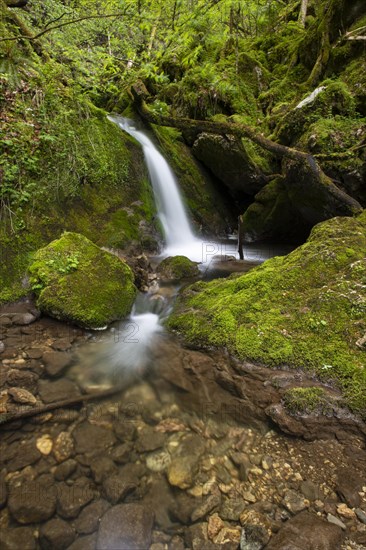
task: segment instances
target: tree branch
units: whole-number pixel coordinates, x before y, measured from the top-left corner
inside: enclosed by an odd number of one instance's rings
[[[110,18],[124,16],[128,13],[128,9],[124,10],[126,11],[109,14],[101,15],[93,15],[80,17],[78,18],[45,28],[34,36],[30,36],[22,35],[14,37],[9,37],[1,38],[0,42],[7,41],[14,41],[22,39],[29,40],[33,41],[39,38],[45,34],[53,30],[57,29],[76,23],[87,20],[96,19]]]

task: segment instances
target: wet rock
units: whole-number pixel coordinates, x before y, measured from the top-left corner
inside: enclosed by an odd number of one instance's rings
[[[223,504],[220,509],[220,517],[225,520],[230,521],[238,521],[246,505],[242,499],[235,498],[231,499],[225,500]]]
[[[3,352],[5,349],[5,345],[3,341],[0,341],[0,353],[4,353]]]
[[[324,495],[322,493],[318,485],[309,480],[306,480],[301,483],[300,489],[305,498],[311,501],[320,500],[322,499]]]
[[[8,389],[8,393],[12,398],[15,402],[25,404],[34,405],[38,402],[37,401],[35,397],[32,393],[25,389],[17,387],[11,387]]]
[[[146,452],[153,451],[163,446],[166,440],[166,435],[160,432],[156,432],[152,427],[148,426],[138,432],[136,447],[139,452]]]
[[[168,469],[168,477],[169,483],[182,489],[186,489],[191,486],[198,466],[199,459],[204,449],[204,444],[201,439],[201,438],[195,435],[189,434],[182,441],[179,448],[174,455],[171,463]]]
[[[47,374],[52,377],[56,377],[60,376],[66,369],[70,364],[72,360],[72,355],[67,353],[63,353],[58,351],[48,351],[43,354],[43,361],[45,365]]]
[[[154,517],[153,513],[140,504],[120,504],[107,511],[102,518],[100,524],[97,541],[97,550],[134,550],[140,550],[144,548],[149,548],[150,544]]]
[[[63,482],[59,483],[57,487],[57,511],[60,516],[66,519],[75,518],[78,516],[82,508],[94,498],[94,492],[92,487],[90,481],[85,478],[79,478],[74,484],[70,486]]]
[[[165,281],[176,280],[180,280],[186,278],[196,277],[200,273],[196,262],[192,262],[188,257],[180,255],[165,258],[157,267],[157,273],[159,274],[159,278]]]
[[[304,511],[287,521],[277,534],[272,538],[266,548],[266,550],[303,550],[308,550],[318,548],[324,550],[338,550],[341,546],[343,539],[342,531],[337,525],[332,525],[316,516]]]
[[[207,533],[208,538],[212,541],[213,541],[218,534],[225,526],[225,525],[221,518],[217,513],[215,513],[208,518]]]
[[[69,546],[74,540],[76,535],[74,530],[69,523],[57,518],[55,518],[42,525],[40,531],[40,542],[42,550],[63,550],[69,547]]]
[[[262,550],[268,542],[270,538],[268,531],[264,526],[260,525],[247,525],[242,530],[240,540],[240,550]]]
[[[196,499],[185,493],[179,492],[175,498],[175,504],[172,510],[172,517],[177,520],[181,523],[186,525],[191,523],[191,515],[194,509],[197,505]]]
[[[219,507],[221,502],[221,498],[219,494],[215,494],[210,496],[199,506],[192,512],[191,517],[192,522],[196,522],[197,520],[205,518],[212,510]]]
[[[114,448],[110,455],[113,461],[118,464],[125,464],[129,461],[131,452],[132,452],[133,447],[132,443],[128,442],[122,444],[115,447]]]
[[[35,313],[28,312],[24,312],[26,313],[21,313],[15,314],[12,318],[12,322],[14,325],[18,325],[22,326],[24,325],[28,325],[36,321],[40,314],[39,312],[33,312]]]
[[[23,469],[25,467],[35,463],[41,456],[41,454],[35,446],[35,442],[31,441],[25,441],[20,444],[15,442],[8,447],[7,454],[10,458],[7,462],[7,469],[11,472]],[[3,460],[6,456],[3,455]]]
[[[328,512],[327,517],[327,521],[330,523],[335,525],[339,527],[343,530],[346,530],[346,525],[338,518],[332,514]]]
[[[239,529],[235,529],[228,527],[224,527],[217,536],[214,541],[220,548],[223,546],[228,549],[237,550],[239,543],[241,539],[241,532]]]
[[[288,490],[290,491],[287,491],[284,497],[283,502],[284,506],[292,513],[295,514],[302,511],[307,507],[306,503],[304,499],[301,495],[296,492],[292,490]]]
[[[245,491],[244,490],[243,495],[244,500],[245,500],[250,503],[255,503],[257,500],[254,494],[249,491]]]
[[[125,497],[130,493],[136,490],[139,484],[139,480],[137,476],[130,476],[119,473],[107,477],[103,484],[103,491],[105,496],[110,503],[116,504],[124,500]]]
[[[180,537],[176,535],[172,537],[170,542],[168,545],[168,550],[185,550],[184,540]]]
[[[20,527],[16,528],[8,529],[0,528],[0,546],[2,550],[36,550],[36,541],[34,535],[34,529],[29,527]]]
[[[69,478],[75,471],[77,467],[77,462],[73,459],[69,459],[57,466],[54,472],[54,476],[55,480],[59,481],[63,481]]]
[[[26,353],[27,353],[28,358],[31,359],[37,360],[43,357],[43,350],[39,348],[30,348],[32,349],[28,349]]]
[[[346,519],[351,520],[355,519],[356,515],[354,511],[347,506],[347,505],[343,503],[338,505],[337,506],[337,513],[341,516]]]
[[[23,370],[23,371],[16,369],[10,369],[8,373],[7,380],[8,385],[15,387],[20,387],[27,390],[32,393],[36,393],[38,380],[39,377],[34,373],[29,371]]]
[[[352,508],[360,505],[361,499],[358,491],[362,491],[362,487],[365,483],[365,480],[355,471],[350,468],[344,467],[346,468],[341,468],[337,471],[337,475],[336,492],[345,503]]]
[[[70,349],[72,345],[70,338],[60,338],[62,339],[57,339],[51,346],[54,350],[59,351],[66,351]]]
[[[76,452],[81,454],[104,450],[112,446],[115,442],[115,438],[113,432],[109,429],[99,426],[90,424],[89,422],[85,421],[74,430],[73,435],[75,442],[75,446]]]
[[[39,451],[44,455],[48,455],[52,452],[53,442],[49,434],[44,434],[44,435],[37,439],[36,442],[36,446]]]
[[[72,436],[67,432],[60,432],[57,437],[54,443],[53,448],[53,453],[57,461],[58,462],[62,462],[66,460],[72,456],[74,452],[74,442]]]
[[[361,522],[366,525],[366,512],[359,508],[358,507],[355,511],[356,515],[360,522]]]
[[[111,507],[105,500],[98,500],[90,504],[85,507],[81,512],[79,516],[75,522],[75,527],[78,533],[83,534],[89,534],[94,532],[98,529],[100,521],[105,512]]]
[[[205,541],[208,541],[208,527],[207,523],[202,522],[192,525],[185,530],[185,543],[187,547],[192,548],[195,546],[197,547],[197,542],[201,542],[202,545],[201,548],[204,548]]]
[[[165,532],[170,532],[173,526],[172,519],[172,515],[175,505],[175,500],[172,491],[167,481],[164,477],[153,478],[153,480],[149,485],[148,492],[144,497],[142,503],[146,508],[154,511],[155,519],[155,525]]]
[[[45,521],[52,517],[56,508],[56,499],[55,488],[48,483],[44,483],[41,481],[38,480],[34,481],[24,481],[19,485],[12,486],[9,491],[8,507],[11,514],[19,523],[24,524],[36,523]]]
[[[7,488],[5,478],[5,473],[6,472],[2,471],[0,473],[0,509],[1,509],[5,506],[7,499]]]
[[[94,481],[99,484],[106,478],[112,475],[117,473],[118,469],[114,462],[111,458],[104,456],[98,456],[90,462],[90,467]]]
[[[64,400],[75,397],[79,396],[80,392],[78,386],[70,380],[66,379],[61,379],[56,381],[51,382],[40,380],[38,388],[39,393],[41,398],[44,403],[51,403]]]
[[[97,540],[96,534],[92,534],[90,535],[85,536],[81,537],[78,537],[68,548],[68,550],[95,550],[96,546],[96,538]]]
[[[169,453],[165,451],[158,451],[147,455],[146,460],[146,464],[149,470],[156,472],[161,472],[166,470],[169,466],[171,462],[171,457]]]
[[[121,420],[114,423],[114,431],[118,439],[123,442],[128,441],[133,441],[136,437],[136,427],[132,421]]]

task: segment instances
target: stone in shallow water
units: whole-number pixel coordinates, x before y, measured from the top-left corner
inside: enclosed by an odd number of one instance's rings
[[[50,435],[48,434],[44,434],[44,435],[37,439],[36,444],[37,449],[44,455],[48,455],[52,452],[53,442]]]
[[[44,403],[51,403],[64,400],[75,397],[79,396],[80,392],[78,386],[70,380],[66,379],[61,379],[54,382],[49,382],[42,379],[39,383],[38,390],[41,398]]]
[[[1,550],[36,550],[36,541],[34,535],[34,529],[30,527],[20,527],[13,529],[0,529],[0,546]]]
[[[92,533],[97,530],[100,522],[101,518],[104,514],[110,507],[109,503],[104,500],[97,500],[84,508],[75,522],[75,527],[78,533],[83,534],[88,534]]]
[[[146,452],[153,451],[163,446],[166,439],[166,435],[160,432],[156,432],[152,427],[148,426],[138,432],[136,447],[139,452]]]
[[[8,393],[12,398],[15,402],[24,404],[35,405],[37,401],[34,395],[30,392],[29,391],[22,388],[16,387],[12,387],[8,389]]]
[[[146,464],[149,470],[156,472],[161,472],[167,469],[171,462],[171,457],[169,453],[165,451],[158,451],[147,455],[146,460]]]
[[[336,472],[338,477],[336,487],[336,491],[342,500],[351,508],[359,506],[361,501],[360,495],[358,493],[362,490],[362,486],[366,483],[365,482],[364,478],[360,476],[357,472],[349,468],[345,467],[340,469]]]
[[[329,523],[306,511],[303,512],[288,520],[280,530],[270,541],[265,550],[336,550],[340,549],[344,536],[340,527]]]
[[[154,516],[152,512],[140,504],[120,504],[107,511],[102,518],[100,524],[97,541],[97,550],[140,550],[149,548],[150,545]]]
[[[45,549],[52,549],[63,550],[69,547],[69,546],[74,540],[76,535],[74,530],[69,523],[57,518],[55,518],[42,525],[40,531],[40,537],[41,547]]]
[[[283,503],[285,506],[291,513],[296,514],[296,513],[300,512],[306,508],[306,503],[304,499],[301,495],[296,492],[292,490],[288,490],[285,495],[283,501]]]
[[[19,523],[26,524],[42,522],[53,516],[56,508],[56,499],[55,488],[48,483],[44,483],[41,481],[23,481],[21,485],[12,487],[9,492],[8,506],[11,514]]]
[[[58,351],[48,351],[43,354],[43,361],[45,364],[47,374],[52,377],[57,377],[61,375],[70,364],[72,360],[72,355],[67,353],[63,353]]]
[[[62,462],[66,460],[71,457],[74,452],[74,442],[72,436],[67,432],[60,432],[57,437],[54,443],[53,448],[53,452],[57,462]]]
[[[115,442],[115,438],[113,432],[109,429],[99,426],[93,425],[86,421],[81,424],[74,430],[73,435],[75,442],[75,446],[76,452],[81,454],[90,452],[94,452],[98,450],[104,450],[107,448],[112,446]]]
[[[60,483],[57,488],[57,511],[60,516],[66,519],[75,518],[79,515],[81,509],[93,499],[94,495],[90,480],[83,478],[79,478],[74,484],[70,486],[63,482]]]

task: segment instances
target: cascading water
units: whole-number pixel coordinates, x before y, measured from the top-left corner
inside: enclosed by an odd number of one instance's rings
[[[163,255],[166,256],[183,254],[196,261],[202,262],[202,241],[196,238],[192,231],[176,179],[168,163],[147,135],[142,131],[136,129],[134,121],[126,118],[115,116],[110,116],[109,119],[117,124],[125,131],[132,136],[141,144],[143,151],[154,193],[155,200],[159,218],[161,222],[164,233],[166,244]]]

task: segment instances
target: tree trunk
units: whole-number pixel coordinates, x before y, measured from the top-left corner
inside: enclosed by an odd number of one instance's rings
[[[301,3],[299,16],[298,20],[301,26],[304,27],[305,27],[305,22],[307,13],[308,1],[309,0],[301,0]]]

